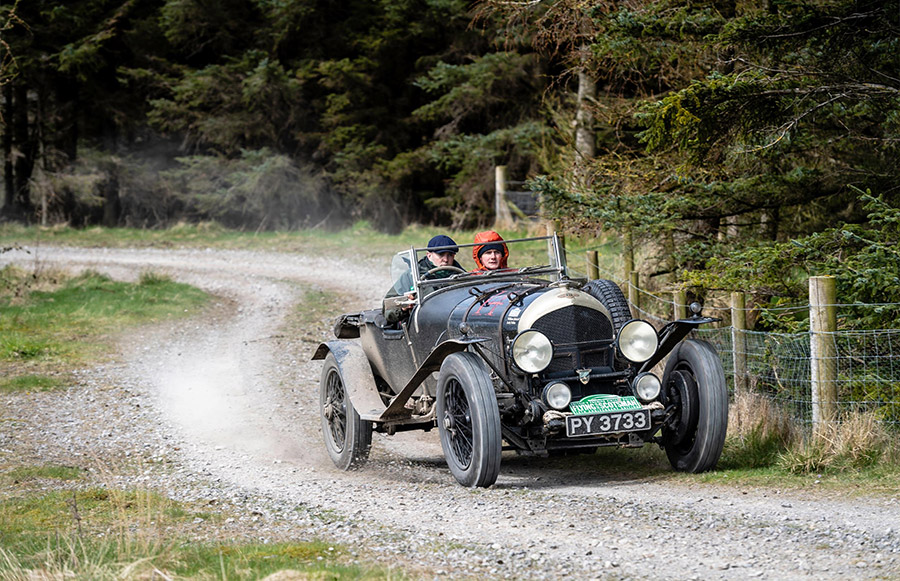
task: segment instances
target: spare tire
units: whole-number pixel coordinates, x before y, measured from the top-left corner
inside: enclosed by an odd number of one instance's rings
[[[596,298],[606,307],[610,314],[612,321],[614,332],[617,333],[625,323],[633,319],[628,301],[620,288],[614,281],[605,279],[598,279],[590,281],[584,285],[583,290]]]

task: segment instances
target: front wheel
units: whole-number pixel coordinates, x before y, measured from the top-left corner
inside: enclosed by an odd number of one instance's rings
[[[466,351],[449,355],[444,361],[438,377],[437,400],[437,421],[444,455],[451,472],[459,483],[468,487],[487,487],[495,483],[498,476],[501,457],[501,431],[498,406],[490,376],[477,356]]]
[[[714,468],[723,450],[728,420],[728,395],[722,365],[713,347],[706,342],[695,340],[684,340],[670,356],[664,371],[664,386],[668,402],[676,405],[675,417],[663,428],[663,446],[672,467],[678,471],[697,473]]]
[[[320,385],[320,412],[324,439],[328,453],[335,465],[342,470],[352,470],[361,467],[368,458],[372,437],[372,423],[361,419],[350,401],[342,374],[333,353],[329,353],[325,359]]]

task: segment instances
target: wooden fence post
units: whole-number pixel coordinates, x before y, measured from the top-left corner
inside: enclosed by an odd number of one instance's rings
[[[495,219],[494,228],[498,230],[512,228],[514,224],[511,212],[508,203],[506,194],[507,180],[506,165],[495,166]]]
[[[688,317],[688,313],[687,296],[685,291],[681,290],[673,292],[674,308],[674,316],[675,320],[684,319]]]
[[[809,278],[811,383],[812,417],[815,433],[823,434],[821,429],[836,418],[837,404],[837,352],[834,334],[836,330],[836,286],[835,279],[829,275]]]
[[[638,291],[639,287],[639,273],[636,271],[631,271],[629,277],[630,283],[628,289],[628,298],[629,302],[632,306],[632,316],[636,318],[640,316],[640,296]]]
[[[589,280],[595,280],[599,278],[598,251],[586,251],[587,271],[587,275]]]
[[[747,326],[746,322],[745,295],[741,292],[731,292],[731,299],[732,340],[733,348],[734,388],[735,395],[746,393],[747,389],[747,358],[746,335]]]

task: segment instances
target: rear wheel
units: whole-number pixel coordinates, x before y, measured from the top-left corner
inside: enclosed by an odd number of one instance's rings
[[[442,364],[438,379],[437,398],[437,419],[443,451],[451,473],[460,484],[470,487],[487,487],[493,484],[498,476],[501,457],[501,430],[496,397],[490,377],[478,357],[471,353],[462,352],[449,355]]]
[[[352,470],[361,467],[367,459],[371,445],[372,433],[372,426],[371,422],[360,419],[349,398],[344,380],[333,354],[329,353],[325,359],[320,385],[320,412],[324,439],[328,453],[335,465],[342,470]]]
[[[625,323],[632,319],[630,307],[628,302],[622,291],[617,284],[613,281],[605,279],[590,280],[582,289],[598,299],[608,309],[613,325],[614,331],[617,333]]]
[[[664,385],[667,401],[676,405],[675,417],[662,429],[663,445],[671,465],[678,471],[697,473],[714,468],[722,452],[728,421],[728,395],[722,365],[714,349],[705,341],[687,340],[682,342],[670,356],[664,372]]]

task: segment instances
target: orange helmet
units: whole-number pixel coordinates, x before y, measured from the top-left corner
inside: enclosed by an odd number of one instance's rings
[[[477,270],[486,270],[480,258],[482,254],[488,250],[495,249],[500,251],[503,255],[500,264],[500,268],[507,268],[507,261],[509,254],[507,246],[503,241],[503,239],[496,231],[488,230],[476,234],[474,239],[473,256]]]

